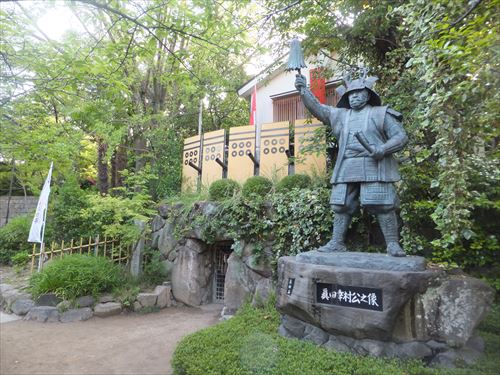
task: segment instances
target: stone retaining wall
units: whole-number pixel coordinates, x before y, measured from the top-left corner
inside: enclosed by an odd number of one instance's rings
[[[35,212],[38,200],[38,197],[30,196],[25,197],[23,196],[12,196],[10,201],[9,210],[9,220],[13,219],[12,218],[26,214],[34,213]],[[4,226],[6,223],[5,221],[7,213],[8,202],[9,200],[8,196],[0,196],[0,227]]]
[[[209,244],[204,241],[201,228],[195,226],[188,231],[184,232],[180,239],[176,229],[185,227],[183,220],[189,220],[199,215],[210,217],[216,211],[217,205],[212,202],[199,202],[194,204],[190,214],[183,218],[179,217],[178,213],[182,206],[160,206],[159,213],[152,221],[152,232],[150,246],[160,251],[162,260],[171,280],[173,297],[178,301],[190,306],[196,306],[213,302],[213,282],[214,276],[213,248],[214,244]],[[270,254],[273,243],[269,241],[264,250],[264,255],[257,260],[253,253],[254,243],[242,243],[240,252],[232,251],[227,260],[227,270],[225,278],[223,315],[233,315],[240,306],[247,300],[257,304],[266,299],[273,287],[271,276],[272,271],[269,259],[265,254]],[[215,237],[215,245],[234,241],[225,233],[217,233]]]

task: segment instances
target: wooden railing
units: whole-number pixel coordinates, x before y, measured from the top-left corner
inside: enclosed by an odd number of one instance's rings
[[[43,260],[39,268],[43,268],[44,261],[51,260],[55,257],[63,257],[64,255],[75,254],[84,254],[96,256],[102,256],[107,257],[114,262],[123,263],[128,263],[131,256],[131,245],[126,246],[122,245],[119,240],[114,238],[110,239],[106,237],[102,240],[100,240],[98,235],[93,241],[91,237],[87,239],[82,238],[78,241],[71,240],[69,244],[62,241],[59,243],[52,242],[49,247],[44,248],[43,253]],[[37,259],[39,261],[42,254],[34,243],[31,258],[31,272],[33,273]]]

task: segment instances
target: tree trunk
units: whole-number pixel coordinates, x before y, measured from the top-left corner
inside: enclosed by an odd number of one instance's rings
[[[127,160],[126,149],[120,144],[115,151],[112,157],[111,162],[111,188],[123,187],[123,179],[120,173],[126,168]]]
[[[102,139],[98,139],[98,159],[97,163],[98,173],[98,179],[97,183],[98,189],[101,194],[107,194],[109,189],[108,176],[108,164],[106,158],[106,154],[108,147],[107,143],[105,143]]]

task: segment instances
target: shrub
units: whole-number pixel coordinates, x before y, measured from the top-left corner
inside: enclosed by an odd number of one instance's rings
[[[72,239],[94,237],[98,234],[116,238],[125,244],[130,244],[136,241],[141,235],[141,229],[135,224],[136,220],[147,222],[148,216],[154,213],[150,208],[153,203],[148,195],[138,192],[124,196],[101,195],[84,191],[74,182],[70,181],[60,188],[54,202],[53,209],[49,220],[57,230],[55,234],[56,239],[68,241]],[[117,191],[124,195],[127,195],[125,191]]]
[[[263,310],[246,305],[231,319],[185,337],[176,348],[172,361],[172,365],[176,374],[202,375],[229,374],[247,375],[258,374],[280,375],[285,374],[306,374],[310,375],[351,374],[438,374],[440,370],[426,369],[421,362],[412,360],[406,361],[358,356],[352,354],[333,351],[318,347],[314,343],[283,338],[278,334],[279,316],[271,299]]]
[[[88,198],[91,193],[80,188],[77,181],[69,180],[62,186],[57,188],[53,201],[52,209],[49,213],[50,217],[48,221],[52,223],[57,230],[56,236],[58,240],[64,240],[68,241],[82,237],[95,237],[96,233],[91,231],[92,222],[82,218],[82,210],[89,209],[90,205]]]
[[[237,193],[240,189],[240,185],[236,181],[229,179],[221,179],[212,183],[209,189],[209,196],[210,200],[217,201],[222,201],[229,198],[233,197],[235,193]]]
[[[294,175],[286,176],[278,183],[276,187],[276,191],[281,192],[286,192],[291,190],[295,188],[301,189],[305,188],[310,187],[312,182],[310,176],[303,174],[296,174]]]
[[[24,251],[16,253],[14,256],[11,257],[11,261],[14,266],[22,267],[27,264],[30,260],[31,259],[31,255],[27,252],[25,251]]]
[[[260,197],[264,197],[271,192],[273,186],[272,182],[268,178],[260,176],[255,176],[248,179],[243,186],[242,191],[242,196],[247,199],[255,195]]]
[[[160,284],[167,280],[167,273],[165,268],[161,261],[161,256],[160,252],[151,249],[147,249],[144,254],[146,261],[144,265],[143,273],[141,279],[141,281],[149,285],[155,286]]]
[[[23,252],[29,252],[33,244],[28,243],[27,241],[31,225],[32,217],[28,216],[19,216],[10,220],[4,227],[0,228],[0,263],[7,264],[11,262],[13,256],[18,253]]]
[[[36,297],[45,293],[54,293],[59,297],[64,299],[71,300],[83,295],[92,295],[96,296],[100,293],[105,292],[110,292],[125,281],[125,274],[123,270],[119,265],[115,264],[107,258],[75,254],[53,260],[40,272],[33,275],[30,280],[31,293]]]

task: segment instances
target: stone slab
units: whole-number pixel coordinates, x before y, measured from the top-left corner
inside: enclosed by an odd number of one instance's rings
[[[95,302],[93,296],[87,295],[88,296],[83,296],[76,299],[76,306],[83,308],[84,307],[91,307],[94,303]]]
[[[171,306],[171,302],[170,295],[171,290],[170,286],[160,285],[155,288],[154,292],[157,296],[156,305],[159,308],[163,308]]]
[[[11,307],[12,312],[17,315],[26,315],[35,305],[35,303],[30,299],[19,299],[14,302]]]
[[[25,320],[30,320],[42,322],[58,322],[60,316],[59,312],[56,307],[50,306],[34,306],[28,313],[25,317]]]
[[[58,305],[61,301],[62,300],[53,293],[47,293],[39,296],[36,301],[37,306],[52,306],[54,307]]]
[[[375,270],[400,271],[412,271],[417,272],[426,270],[426,262],[425,258],[416,256],[394,257],[379,253],[349,252],[324,253],[316,251],[310,251],[296,254],[296,260],[302,263],[333,266],[337,267],[356,268]]]
[[[84,321],[90,319],[93,315],[92,309],[88,307],[83,307],[85,308],[73,309],[68,310],[61,314],[60,319],[61,322],[64,323],[80,321]]]
[[[106,302],[108,303],[103,303],[97,304],[94,308],[94,315],[100,317],[104,317],[121,314],[122,308],[122,307],[120,303],[112,302]]]
[[[137,302],[139,302],[142,307],[154,307],[156,303],[158,296],[157,294],[151,293],[139,293],[136,298]]]

